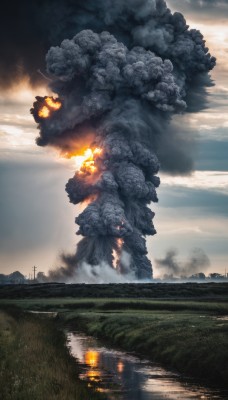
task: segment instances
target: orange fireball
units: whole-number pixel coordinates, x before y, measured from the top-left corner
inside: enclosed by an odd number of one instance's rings
[[[60,109],[62,105],[61,102],[51,97],[46,97],[45,101],[48,106],[54,110],[56,110]]]
[[[95,165],[94,156],[100,155],[102,153],[102,149],[98,148],[96,148],[93,150],[90,148],[88,148],[84,153],[84,154],[80,156],[80,155],[72,157],[74,160],[74,161],[77,171],[78,169],[81,174],[83,173],[92,174],[96,172],[97,172],[97,168]]]
[[[56,111],[61,108],[62,105],[61,102],[51,97],[47,97],[44,99],[45,105],[42,106],[38,112],[38,116],[41,118],[47,118],[50,116],[51,112]]]
[[[41,118],[48,118],[50,114],[50,111],[48,107],[47,106],[43,106],[38,112],[38,116]]]

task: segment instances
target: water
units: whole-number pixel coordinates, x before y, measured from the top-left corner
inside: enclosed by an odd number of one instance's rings
[[[218,399],[228,399],[228,391],[211,390],[200,386],[189,380],[187,380],[172,372],[166,370],[157,365],[146,360],[140,359],[133,355],[127,353],[114,350],[108,347],[105,347],[93,338],[79,333],[68,333],[68,344],[72,354],[77,360],[81,366],[81,371],[80,378],[87,381],[89,386],[95,387],[97,391],[106,393],[106,400],[112,400],[116,399],[123,400],[174,400],[203,399],[207,400]]]
[[[38,314],[42,316],[42,315],[46,317],[54,318],[56,317],[58,313],[57,312],[43,311],[28,311],[28,313],[34,314]]]

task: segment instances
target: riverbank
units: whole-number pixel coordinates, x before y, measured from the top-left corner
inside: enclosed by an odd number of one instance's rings
[[[228,322],[210,315],[202,315],[192,312],[178,312],[156,311],[144,312],[136,310],[127,310],[119,312],[107,311],[108,315],[103,313],[98,314],[89,312],[77,313],[77,316],[67,316],[68,322],[76,329],[80,328],[84,332],[107,342],[112,346],[116,346],[126,351],[134,352],[151,360],[160,363],[164,366],[174,369],[181,373],[206,381],[219,386],[228,386]],[[66,314],[61,316],[65,318]]]
[[[56,323],[49,318],[40,318],[36,315],[26,314],[16,309],[8,311],[0,309],[0,397],[5,400],[42,400],[46,399],[51,400],[97,400],[103,398],[97,393],[93,392],[87,388],[86,384],[79,379],[79,369],[75,361],[70,355],[66,346],[64,333],[57,329]]]
[[[104,342],[82,333],[68,331],[68,344],[73,355],[82,368],[82,373],[81,377],[93,386],[96,385],[96,389],[106,394],[108,400],[114,399],[137,400],[172,400],[176,399],[191,400],[228,400],[228,389],[223,388],[209,387],[196,379],[190,379],[169,369],[161,367],[161,365],[150,361],[146,358],[138,357],[134,354],[122,351]]]
[[[228,303],[226,298],[213,299],[183,300],[132,299],[72,298],[61,298],[38,298],[7,300],[1,300],[1,303],[15,304],[25,310],[48,311],[58,312],[58,319],[65,326],[71,326],[74,330],[81,331],[107,341],[110,345],[118,347],[126,351],[131,351],[157,362],[164,366],[196,378],[218,386],[218,387],[227,386],[228,378]]]
[[[71,325],[77,330],[82,330],[86,333],[105,341],[126,351],[135,352],[139,355],[144,356],[167,367],[196,378],[201,379],[218,386],[228,386],[228,302],[206,301],[183,301],[133,300],[118,299],[110,301],[109,299],[103,300],[99,299],[88,302],[85,299],[74,303],[64,304],[64,309],[59,313],[59,317]]]

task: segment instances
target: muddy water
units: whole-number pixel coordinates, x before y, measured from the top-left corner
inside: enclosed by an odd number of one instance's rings
[[[72,332],[68,334],[68,343],[72,354],[79,362],[81,366],[81,373],[80,377],[88,382],[88,386],[93,386],[97,390],[106,394],[105,399],[110,400],[118,399],[125,400],[160,400],[167,399],[171,400],[204,399],[228,399],[228,391],[222,391],[207,389],[191,382],[146,360],[141,360],[133,355],[111,349],[112,348],[103,346],[93,338],[77,333]]]

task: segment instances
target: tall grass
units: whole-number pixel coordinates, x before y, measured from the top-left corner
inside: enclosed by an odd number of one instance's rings
[[[87,388],[85,383],[80,381],[78,377],[78,370],[74,360],[70,356],[66,347],[64,334],[60,331],[56,330],[56,326],[53,321],[47,319],[43,319],[29,315],[10,313],[4,311],[0,311],[0,398],[6,400],[76,400],[101,399],[100,394],[93,392]]]
[[[109,341],[110,343],[118,346],[128,351],[135,351],[167,366],[170,366],[180,371],[196,377],[206,378],[214,382],[227,385],[228,379],[228,321],[216,317],[228,316],[228,304],[224,297],[210,301],[194,300],[179,300],[129,299],[117,298],[113,299],[103,298],[63,298],[44,298],[1,300],[2,303],[14,303],[27,310],[41,310],[57,311],[60,319],[69,324],[76,322],[75,328]]]
[[[59,311],[64,312],[70,310],[78,310],[87,309],[93,311],[99,310],[104,311],[118,310],[125,311],[126,309],[133,310],[142,310],[143,312],[157,310],[164,311],[191,311],[211,313],[218,315],[228,314],[228,301],[222,300],[218,301],[217,299],[212,301],[186,300],[169,300],[161,299],[163,300],[145,299],[140,298],[138,299],[129,299],[115,298],[111,300],[107,298],[101,299],[88,299],[84,298],[80,299],[68,298],[61,298],[47,298],[25,299],[8,299],[0,300],[0,304],[16,305],[26,310],[49,311]]]

